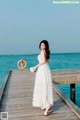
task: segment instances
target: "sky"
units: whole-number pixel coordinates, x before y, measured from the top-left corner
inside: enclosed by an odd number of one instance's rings
[[[53,4],[53,0],[0,0],[0,54],[31,54],[38,53],[39,51],[39,44],[43,39],[48,40],[51,53],[57,53],[76,52],[80,52],[80,4]]]

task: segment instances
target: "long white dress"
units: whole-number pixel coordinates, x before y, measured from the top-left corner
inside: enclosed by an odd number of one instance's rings
[[[53,89],[52,82],[51,73],[50,69],[49,64],[47,61],[46,63],[38,67],[38,70],[36,72],[35,82],[34,86],[33,95],[32,102],[32,106],[37,107],[41,107],[45,108],[49,106],[52,106],[53,104]],[[39,54],[37,57],[37,58],[39,62],[40,63],[41,63],[41,59]]]

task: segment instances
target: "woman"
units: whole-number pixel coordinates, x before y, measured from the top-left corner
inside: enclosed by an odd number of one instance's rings
[[[44,115],[48,115],[48,111],[50,108],[52,104],[53,106],[53,91],[52,84],[51,73],[50,68],[48,63],[50,56],[49,44],[47,40],[42,40],[39,45],[39,49],[41,50],[40,54],[37,56],[37,58],[39,62],[39,64],[37,64],[37,65],[33,67],[34,71],[36,71],[35,83],[34,87],[33,98],[32,105],[35,107],[41,107],[41,109],[45,110],[44,113]],[[36,72],[37,67],[38,69]]]

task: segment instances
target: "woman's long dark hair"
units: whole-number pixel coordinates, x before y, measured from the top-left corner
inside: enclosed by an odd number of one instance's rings
[[[44,43],[45,45],[46,58],[47,59],[51,58],[50,57],[50,55],[49,44],[47,40],[42,40],[39,45],[39,49],[41,49],[41,43]]]

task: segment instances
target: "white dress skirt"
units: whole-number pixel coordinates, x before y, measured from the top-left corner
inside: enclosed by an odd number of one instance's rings
[[[52,106],[53,104],[53,90],[52,81],[50,68],[48,62],[46,62],[46,63],[38,67],[38,70],[36,72],[35,80],[34,84],[35,82],[34,86],[33,95],[32,102],[32,106],[37,107],[41,107],[45,108],[49,106]],[[40,55],[39,54],[37,58],[40,64],[41,60]]]

